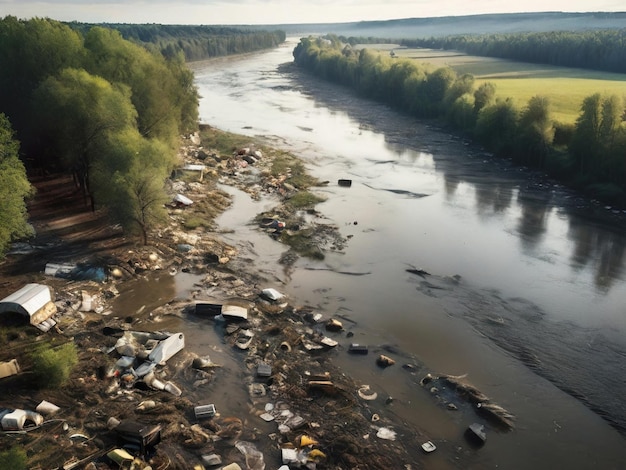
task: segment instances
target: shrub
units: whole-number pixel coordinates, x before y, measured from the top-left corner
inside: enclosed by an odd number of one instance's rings
[[[27,456],[25,451],[17,447],[14,447],[6,451],[0,452],[0,469],[23,470],[27,470]]]
[[[32,356],[33,364],[33,371],[38,385],[42,388],[58,388],[68,381],[74,367],[78,362],[78,356],[76,348],[73,343],[67,343],[54,348],[49,344],[43,346],[35,351]]]

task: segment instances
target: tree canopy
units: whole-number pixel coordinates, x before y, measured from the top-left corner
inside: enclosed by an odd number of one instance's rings
[[[4,114],[0,114],[0,257],[4,254],[9,244],[14,240],[32,234],[32,227],[27,223],[26,198],[32,195],[33,190],[27,178],[25,167],[19,158],[19,143],[14,139],[13,131],[7,118]]]

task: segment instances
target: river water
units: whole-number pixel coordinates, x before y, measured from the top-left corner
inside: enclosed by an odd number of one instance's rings
[[[234,189],[235,206],[218,220],[232,243],[255,252],[255,266],[296,303],[312,305],[327,317],[338,315],[355,337],[336,336],[344,348],[352,341],[370,345],[369,356],[348,355],[343,348],[336,352],[336,362],[359,381],[372,386],[381,396],[395,399],[381,411],[420,427],[442,451],[421,458],[422,468],[625,468],[626,386],[622,363],[626,356],[626,283],[624,277],[625,215],[583,199],[533,173],[513,167],[436,128],[357,97],[349,91],[303,75],[291,65],[295,38],[275,50],[192,65],[201,97],[200,121],[239,134],[262,137],[302,158],[313,175],[330,184],[315,190],[327,200],[317,206],[327,224],[335,224],[349,240],[344,250],[329,253],[323,261],[300,260],[288,275],[276,261],[284,248],[249,226],[250,218],[267,208],[267,203],[255,203]],[[435,374],[466,375],[466,380],[516,416],[516,428],[508,433],[489,428],[487,444],[478,450],[468,447],[462,437],[466,426],[479,419],[464,411],[449,411],[438,405],[428,391],[417,382],[427,372]],[[383,370],[375,366],[374,357],[388,344],[399,364]],[[337,178],[353,179],[352,187],[338,187]],[[414,375],[399,365],[410,362],[418,366]],[[405,271],[410,267],[428,272],[422,276]]]

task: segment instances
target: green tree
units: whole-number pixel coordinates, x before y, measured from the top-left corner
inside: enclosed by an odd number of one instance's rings
[[[584,99],[581,108],[581,113],[577,119],[569,150],[576,162],[580,176],[586,178],[590,175],[586,173],[596,171],[602,147],[601,135],[602,109],[602,98],[599,92]]]
[[[498,155],[510,155],[514,153],[515,149],[519,113],[511,99],[497,101],[493,105],[483,108],[479,114],[475,129],[475,133],[477,137],[485,146]]]
[[[4,114],[0,114],[0,258],[3,258],[9,245],[12,241],[32,234],[32,228],[27,222],[26,198],[30,197],[33,193],[33,189],[28,180],[25,168],[18,155],[19,143],[15,140],[9,120]]]
[[[106,148],[108,135],[135,126],[136,112],[130,100],[130,89],[122,85],[113,85],[101,77],[94,76],[83,70],[65,69],[56,77],[50,77],[42,83],[35,94],[36,101],[41,108],[38,118],[40,119],[42,132],[47,132],[47,139],[50,144],[49,150],[59,156],[67,168],[73,171],[86,197],[91,197],[90,176],[93,164],[100,158]],[[96,202],[91,198],[92,206]]]
[[[456,80],[456,72],[449,67],[441,67],[428,75],[424,84],[423,89],[426,102],[424,112],[424,116],[436,117],[442,110],[443,101],[448,91],[452,86]]]
[[[143,139],[136,130],[128,129],[126,131],[111,135],[105,157],[101,159],[94,169],[94,183],[96,198],[108,207],[112,216],[122,225],[127,232],[139,234],[144,244],[147,244],[150,231],[168,218],[164,205],[167,199],[164,187],[166,178],[174,167],[174,159],[166,144],[156,139]]]
[[[518,139],[519,139],[518,152],[523,162],[534,166],[543,167],[546,158],[550,150],[554,136],[554,128],[550,114],[550,105],[549,101],[546,97],[538,96],[534,96],[529,100],[528,104],[522,111],[519,122]]]
[[[480,85],[474,92],[474,111],[476,115],[485,107],[491,105],[495,103],[496,89],[495,84],[489,82],[485,82]]]
[[[29,20],[19,20],[11,15],[0,20],[0,108],[10,119],[19,139],[22,143],[22,150],[35,159],[39,153],[38,141],[34,137],[37,133],[30,106],[32,94],[41,81],[67,67],[77,67],[83,61],[84,53],[82,36],[64,24],[53,20],[37,18]]]
[[[32,353],[33,370],[37,384],[42,388],[57,388],[65,384],[69,379],[74,367],[78,362],[78,355],[74,343],[66,343],[57,347],[53,347],[48,343],[40,347]]]
[[[167,142],[173,147],[177,144],[179,134],[196,128],[198,99],[197,91],[193,83],[193,76],[180,58],[167,61],[159,54],[151,53],[145,48],[124,39],[118,31],[101,27],[94,27],[85,35],[85,46],[88,52],[87,70],[91,73],[102,77],[113,83],[123,83],[132,90],[131,101],[137,112],[137,125],[140,133],[146,137],[155,137]]]

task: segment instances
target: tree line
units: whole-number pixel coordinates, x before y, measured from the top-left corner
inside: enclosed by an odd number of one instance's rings
[[[146,25],[98,25],[60,22],[41,18],[22,20],[12,16],[0,17],[0,259],[11,242],[32,233],[26,208],[26,199],[34,193],[27,176],[37,171],[72,173],[75,183],[93,209],[105,207],[128,233],[138,233],[146,243],[149,229],[165,219],[165,182],[175,165],[180,136],[197,130],[199,98],[193,75],[185,62],[221,55],[245,52],[276,46],[286,37],[283,32],[250,31],[225,27]]]
[[[616,29],[572,32],[566,31],[472,35],[468,34],[418,39],[403,39],[400,44],[410,47],[419,47],[459,51],[472,55],[492,57],[558,66],[571,67],[619,73],[626,73],[626,29]]]
[[[238,27],[199,25],[126,24],[106,24],[110,28],[119,31],[124,39],[141,44],[145,47],[156,50],[167,58],[172,58],[182,54],[186,61],[194,61],[215,57],[254,51],[276,47],[286,40],[286,32],[279,30],[274,31],[254,30]],[[84,33],[96,25],[80,23],[70,23],[71,27]]]
[[[552,120],[549,99],[540,95],[532,97],[521,109],[509,98],[497,97],[494,84],[488,82],[476,87],[474,75],[467,74],[459,75],[449,67],[435,68],[412,60],[388,57],[366,48],[357,49],[333,35],[322,38],[302,38],[293,53],[297,65],[318,76],[353,88],[363,96],[381,101],[418,118],[437,118],[480,143],[496,155],[510,157],[518,164],[537,168],[593,196],[613,204],[626,205],[626,129],[622,122],[626,110],[622,96],[604,96],[600,92],[585,98],[575,125],[567,125]]]

